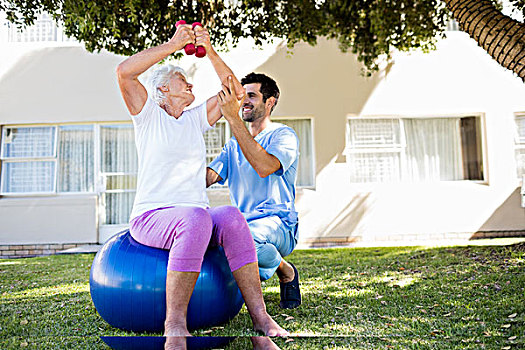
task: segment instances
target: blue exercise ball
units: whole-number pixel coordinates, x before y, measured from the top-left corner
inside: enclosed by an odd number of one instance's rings
[[[121,329],[137,332],[163,332],[166,311],[166,281],[168,257],[169,251],[146,246],[136,242],[127,230],[117,234],[107,241],[96,255],[92,264],[90,274],[90,291],[93,303],[99,314],[108,324]],[[242,307],[244,301],[232,274],[222,247],[209,247],[205,255],[201,270],[188,306],[187,323],[189,331],[201,328],[206,328],[224,323],[236,316]]]

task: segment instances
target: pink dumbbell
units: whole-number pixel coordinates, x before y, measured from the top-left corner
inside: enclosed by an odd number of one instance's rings
[[[192,43],[188,44],[184,47],[184,50],[187,55],[191,55],[195,54],[197,58],[198,57],[201,58],[205,56],[206,56],[206,51],[204,47],[200,46],[197,47]],[[186,24],[186,20],[180,20],[176,22],[176,28],[180,25]],[[203,27],[201,23],[199,22],[195,22],[192,24],[192,28],[196,28],[194,27],[199,26]]]
[[[195,56],[199,58],[206,56],[206,50],[205,48],[201,46],[197,46],[196,49]],[[203,25],[199,22],[195,22],[192,24],[192,28],[194,28],[197,26],[203,27]]]
[[[184,48],[184,50],[187,55],[191,55],[195,54],[196,51],[195,46],[193,43],[189,43],[191,44],[187,44]],[[180,20],[176,22],[176,27],[178,27],[180,25],[186,24],[186,21],[184,20]]]

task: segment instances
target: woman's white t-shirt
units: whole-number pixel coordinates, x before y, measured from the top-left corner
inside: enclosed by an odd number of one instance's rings
[[[211,128],[207,119],[206,102],[194,108],[184,111],[178,119],[168,114],[149,97],[140,113],[132,117],[134,127],[136,144],[138,155],[138,174],[136,195],[132,211],[130,216],[130,220],[150,210],[170,206],[194,206],[204,208],[208,207],[209,202],[206,193],[206,151],[203,133]]]

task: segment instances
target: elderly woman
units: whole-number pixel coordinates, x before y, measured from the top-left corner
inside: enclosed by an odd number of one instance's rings
[[[253,239],[243,216],[235,207],[229,206],[209,208],[206,194],[205,170],[205,147],[203,133],[212,127],[221,116],[217,95],[193,109],[186,109],[195,99],[192,90],[192,84],[188,83],[184,71],[173,66],[165,66],[152,73],[149,92],[138,80],[139,75],[169,55],[180,50],[189,43],[204,47],[211,62],[223,85],[231,87],[231,91],[239,91],[237,98],[242,98],[244,90],[229,68],[221,59],[211,46],[208,31],[200,26],[193,29],[190,25],[180,25],[171,39],[165,43],[138,53],[128,58],[119,65],[117,70],[118,80],[122,95],[133,121],[139,160],[137,192],[131,216],[130,227],[131,235],[141,244],[170,250],[166,286],[167,307],[165,325],[165,336],[190,336],[186,324],[187,308],[195,284],[198,277],[205,252],[209,244],[223,246],[231,270],[243,296],[255,329],[269,336],[280,336],[289,335],[267,313],[262,294]]]

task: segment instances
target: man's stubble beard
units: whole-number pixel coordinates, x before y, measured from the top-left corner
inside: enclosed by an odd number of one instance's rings
[[[242,119],[246,122],[252,123],[257,120],[262,118],[263,117],[265,113],[264,106],[260,106],[260,107],[253,109],[253,107],[252,106],[252,110],[249,115],[244,115],[244,112],[242,115]]]

